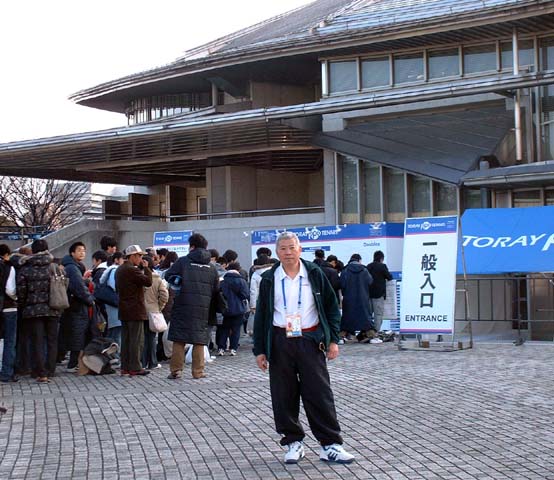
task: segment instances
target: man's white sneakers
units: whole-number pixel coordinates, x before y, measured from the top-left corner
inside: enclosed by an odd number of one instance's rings
[[[288,450],[285,455],[284,460],[286,464],[295,464],[306,455],[305,454],[303,443],[300,441],[296,441],[288,444]]]
[[[351,454],[347,453],[341,445],[337,443],[326,446],[321,446],[320,453],[320,459],[324,461],[344,464],[348,464],[354,461],[355,457]]]

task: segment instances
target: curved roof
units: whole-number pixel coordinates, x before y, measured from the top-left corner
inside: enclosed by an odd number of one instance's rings
[[[554,0],[318,0],[307,5],[285,13],[190,50],[170,64],[134,74],[82,90],[70,96],[72,101],[99,108],[104,108],[100,99],[105,96],[127,91],[138,86],[192,75],[218,68],[261,60],[326,51],[363,43],[389,40],[515,19],[554,11]]]

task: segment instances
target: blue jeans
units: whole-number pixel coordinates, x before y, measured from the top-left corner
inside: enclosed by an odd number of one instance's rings
[[[152,332],[149,327],[149,321],[144,321],[144,346],[142,358],[142,364],[143,368],[155,368],[157,365],[157,352],[156,348],[157,332]]]
[[[4,322],[4,342],[2,362],[2,368],[0,374],[0,381],[9,381],[14,375],[14,370],[16,355],[16,343],[17,321],[17,311],[11,312],[3,312]]]

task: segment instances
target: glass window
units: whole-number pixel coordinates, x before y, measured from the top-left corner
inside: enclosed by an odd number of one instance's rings
[[[536,189],[535,190],[517,191],[512,192],[512,196],[513,206],[516,207],[542,206],[541,190]]]
[[[424,214],[430,214],[431,209],[430,202],[431,197],[430,192],[431,192],[429,179],[417,176],[411,176],[411,214],[416,216]]]
[[[457,190],[454,186],[442,183],[437,183],[437,212],[457,212]]]
[[[371,88],[390,85],[390,66],[389,57],[380,57],[378,58],[365,59],[361,62],[362,78],[362,88]]]
[[[545,37],[540,40],[540,66],[542,70],[550,70],[554,69],[554,37]]]
[[[359,222],[358,197],[358,160],[352,157],[347,157],[339,156],[342,160],[342,181],[341,185],[342,197],[342,221],[346,223],[355,223]]]
[[[430,79],[456,76],[460,75],[459,60],[459,52],[458,48],[452,48],[452,49],[432,51],[428,51],[428,71]]]
[[[424,80],[424,75],[423,52],[419,53],[402,55],[394,55],[394,83],[396,84],[416,82]]]
[[[399,221],[404,219],[405,215],[405,198],[404,177],[404,173],[401,171],[389,169],[384,169],[384,180],[386,192],[386,221]]]
[[[493,71],[497,69],[497,65],[496,44],[488,44],[486,45],[464,47],[463,51],[464,53],[464,73],[468,74],[489,71]]]
[[[381,212],[381,193],[380,170],[379,166],[367,162],[363,162],[364,188],[364,209],[366,214],[377,214],[380,218]]]
[[[464,202],[464,209],[477,208],[481,208],[481,193],[479,189],[466,189],[463,194]]]
[[[533,40],[524,40],[519,42],[519,60],[520,68],[529,68],[530,72],[534,70],[533,66],[535,62],[534,57],[534,44]],[[513,70],[513,55],[512,42],[501,42],[501,65],[503,70]]]
[[[554,206],[554,190],[546,190],[545,193],[545,204],[548,206]]]
[[[330,93],[333,93],[357,90],[357,61],[342,61],[338,62],[329,62]]]

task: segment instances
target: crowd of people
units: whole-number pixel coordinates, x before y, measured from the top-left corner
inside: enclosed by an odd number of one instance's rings
[[[120,251],[114,238],[106,236],[101,239],[100,249],[93,253],[90,268],[85,267],[86,247],[82,242],[73,242],[64,258],[54,258],[48,250],[47,242],[41,239],[12,253],[7,245],[0,245],[0,294],[2,313],[1,331],[4,342],[0,381],[11,382],[28,375],[44,384],[56,376],[56,367],[61,364],[69,371],[91,373],[86,369],[80,369],[80,361],[87,345],[94,339],[106,338],[118,346],[103,373],[114,373],[119,368],[122,375],[148,375],[152,369],[160,368],[163,361],[170,360],[170,379],[181,378],[186,350],[192,349],[192,376],[203,379],[205,361],[217,356],[237,355],[242,333],[253,336],[257,300],[263,274],[273,268],[278,261],[267,247],[259,248],[249,272],[242,268],[236,252],[227,249],[221,256],[216,249],[207,249],[207,239],[195,233],[191,238],[189,255],[179,258],[175,251],[150,248],[143,251],[137,244]],[[359,342],[378,343],[387,281],[392,278],[385,264],[383,252],[375,252],[373,262],[365,267],[359,254],[353,254],[346,266],[334,254],[325,258],[324,250],[316,250],[313,262],[322,270],[342,308],[339,345],[355,337]],[[50,304],[50,280],[57,268],[67,279],[68,307],[57,311]],[[164,333],[152,331],[149,319],[151,314],[162,314],[170,330]],[[106,289],[114,296],[115,301],[104,301]]]
[[[90,269],[85,267],[86,247],[82,242],[73,242],[64,258],[53,258],[44,239],[35,240],[29,248],[24,247],[12,253],[7,245],[0,245],[0,297],[3,350],[0,382],[15,382],[27,374],[40,383],[49,383],[63,368],[81,374],[110,374],[119,369],[121,375],[145,376],[169,359],[169,380],[182,378],[186,355],[190,355],[192,378],[206,378],[205,363],[214,359],[210,354],[236,356],[241,342],[241,333],[251,337],[257,365],[265,372],[269,367],[272,402],[277,432],[282,435],[281,444],[288,447],[284,462],[295,463],[305,455],[303,444],[304,432],[298,420],[299,398],[303,399],[311,429],[321,445],[320,459],[348,464],[355,458],[343,449],[326,362],[338,357],[338,346],[355,337],[361,343],[377,343],[382,320],[387,281],[392,279],[380,250],[374,253],[373,262],[364,267],[360,254],[353,254],[345,266],[334,254],[325,258],[324,250],[316,250],[313,262],[300,260],[301,246],[295,234],[285,232],[276,240],[277,261],[268,247],[259,248],[249,272],[242,268],[236,252],[228,250],[220,256],[198,232],[190,236],[188,255],[179,257],[176,252],[130,245],[120,252],[115,238],[102,237],[100,248],[92,254]]]

